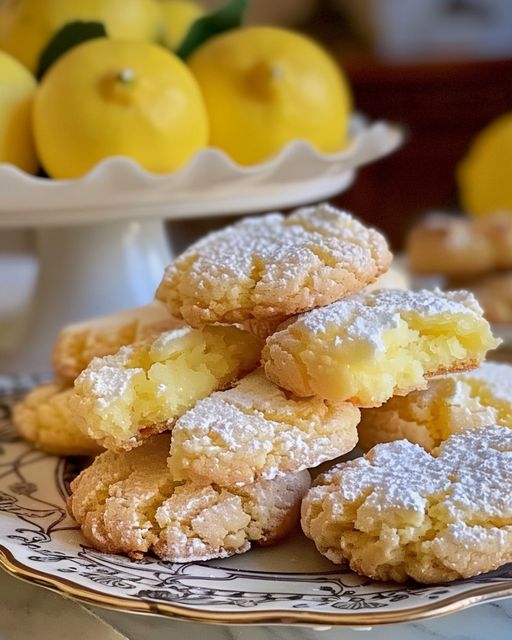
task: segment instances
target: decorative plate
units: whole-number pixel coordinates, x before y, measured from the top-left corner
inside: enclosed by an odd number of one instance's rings
[[[368,626],[391,622],[409,621],[450,613],[475,604],[512,595],[512,564],[493,573],[448,585],[426,586],[376,583],[359,577],[347,569],[333,565],[319,555],[300,533],[285,543],[269,549],[256,549],[235,558],[198,563],[176,564],[161,562],[149,557],[142,561],[132,561],[123,556],[102,554],[87,546],[76,525],[66,512],[66,499],[69,493],[69,482],[85,462],[75,458],[58,458],[33,450],[17,437],[10,418],[12,405],[35,380],[28,378],[0,378],[0,564],[12,574],[86,602],[129,612],[139,612],[200,621],[238,624],[279,623],[299,625],[335,625]]]

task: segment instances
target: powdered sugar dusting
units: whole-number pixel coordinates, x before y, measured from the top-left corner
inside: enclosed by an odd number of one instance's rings
[[[110,315],[67,326],[59,334],[54,346],[52,359],[55,370],[61,378],[68,379],[70,383],[85,369],[94,357],[100,357],[116,353],[122,345],[128,345],[151,336],[168,329],[183,325],[183,321],[170,316],[165,306],[159,300],[140,307],[129,309]]]
[[[157,295],[167,304],[174,315],[182,315],[193,327],[212,321],[238,322],[253,318],[270,318],[284,316],[327,303],[351,292],[360,290],[375,279],[388,268],[391,258],[385,239],[377,231],[367,228],[348,214],[326,205],[297,210],[289,218],[277,213],[246,219],[223,230],[210,234],[191,247],[167,269]]]
[[[294,278],[301,262],[292,259],[311,255],[312,246],[329,244],[328,249],[333,252],[333,257],[357,268],[357,261],[363,261],[362,265],[372,259],[370,247],[365,245],[370,231],[350,215],[327,205],[300,209],[287,218],[279,213],[273,213],[260,217],[251,217],[220,231],[210,234],[191,247],[183,256],[192,253],[198,256],[191,268],[195,271],[204,270],[218,272],[220,277],[235,277],[242,280],[250,276],[255,259],[264,262],[269,267],[278,266],[281,279]],[[381,235],[374,232],[381,245],[385,244]]]
[[[163,559],[178,562],[224,557],[247,551],[253,541],[269,541],[285,533],[293,526],[300,500],[309,487],[309,477],[307,473],[283,476],[272,481],[257,483],[246,489],[223,489],[210,485],[202,487],[191,484],[176,484],[170,479],[166,462],[171,437],[164,434],[152,438],[135,450],[121,453],[106,452],[96,458],[94,462],[73,481],[70,508],[90,544],[101,551],[113,553],[128,553],[134,558],[151,551]]]
[[[283,391],[266,379],[263,370],[247,375],[234,389],[217,393],[199,402],[179,419],[174,427],[169,466],[175,479],[185,479],[204,484],[212,481],[220,485],[248,484],[259,478],[273,478],[284,472],[294,472],[310,467],[348,452],[355,446],[357,439],[356,426],[361,415],[354,406],[341,404],[334,406],[317,398],[301,399],[287,396]]]
[[[438,290],[411,291],[399,289],[380,289],[367,293],[356,294],[321,308],[315,309],[300,316],[294,324],[301,325],[314,335],[326,333],[330,327],[340,327],[348,339],[364,340],[376,344],[380,344],[380,337],[385,330],[397,327],[400,319],[412,316],[419,316],[426,319],[433,319],[447,314],[452,315],[471,316],[477,319],[482,317],[482,311],[473,295],[466,291],[445,292]]]
[[[489,426],[469,430],[452,436],[430,454],[418,445],[402,440],[377,445],[364,457],[334,467],[319,480],[322,485],[335,484],[346,499],[354,499],[370,486],[381,509],[396,508],[409,508],[414,504],[418,505],[418,495],[423,498],[440,494],[450,489],[450,493],[443,497],[443,502],[451,510],[456,525],[459,518],[464,521],[466,514],[460,512],[477,506],[488,514],[496,514],[496,507],[503,498],[508,504],[512,479],[512,430],[498,426]],[[490,494],[485,491],[488,487],[494,488]],[[512,517],[512,505],[510,505],[510,517]]]
[[[497,425],[468,430],[461,434],[452,436],[431,454],[405,440],[377,445],[365,457],[336,466],[317,480],[317,484],[306,498],[303,509],[303,525],[305,530],[330,557],[348,558],[354,568],[367,574],[403,580],[408,575],[427,582],[465,577],[488,570],[512,560],[512,504],[510,500],[510,487],[512,483],[512,430]],[[350,547],[344,547],[344,538],[350,535]],[[381,547],[383,553],[371,555],[371,550]],[[349,516],[354,511],[349,504],[356,504],[355,517]],[[335,536],[339,526],[341,540]]]
[[[98,402],[100,406],[105,406],[113,400],[123,395],[126,391],[133,377],[137,375],[141,370],[140,368],[128,368],[135,351],[134,346],[130,345],[121,348],[118,353],[112,356],[106,356],[102,358],[94,358],[89,365],[78,377],[75,382],[75,388],[85,388]]]

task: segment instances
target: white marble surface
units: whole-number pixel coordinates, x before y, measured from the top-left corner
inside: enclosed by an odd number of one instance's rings
[[[126,637],[111,627],[108,623],[98,618],[94,614],[78,604],[59,595],[37,586],[29,584],[0,571],[0,640],[70,640],[122,640]]]
[[[186,638],[188,640],[352,640],[485,640],[491,637],[495,640],[510,640],[512,636],[512,598],[498,602],[479,605],[458,613],[427,621],[407,624],[396,624],[366,629],[333,628],[321,631],[307,628],[276,626],[245,627],[208,625],[114,612],[105,610],[99,615],[131,640],[165,640]]]

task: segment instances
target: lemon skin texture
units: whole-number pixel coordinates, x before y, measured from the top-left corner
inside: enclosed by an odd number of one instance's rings
[[[295,139],[307,140],[322,152],[334,152],[343,148],[346,139],[351,102],[350,90],[339,68],[323,49],[308,38],[293,32],[271,27],[249,27],[230,31],[211,39],[199,48],[188,61],[204,95],[210,120],[210,144],[222,149],[238,163],[244,165],[256,164],[279,152],[283,146]]]
[[[512,214],[512,113],[507,113],[494,121],[476,136],[467,155],[459,165],[457,175],[459,186],[461,203],[465,211],[475,216],[481,216],[498,211],[508,211]]]
[[[61,27],[70,22],[79,20],[86,21],[99,21],[103,23],[110,37],[134,40],[156,40],[161,37],[162,28],[160,8],[156,0],[3,0],[0,4],[0,49],[9,53],[19,60],[35,74],[41,53],[50,40]]]
[[[195,153],[208,143],[208,119],[200,91],[193,77],[183,62],[166,49],[150,43],[119,41],[101,38],[89,41],[69,51],[54,64],[44,77],[36,96],[34,107],[34,129],[37,150],[43,166],[50,176],[56,178],[74,178],[85,174],[100,161],[111,156],[127,156],[135,160],[148,171],[156,173],[172,172],[186,164]]]
[[[174,51],[180,47],[191,26],[196,20],[204,15],[204,11],[201,6],[188,0],[162,0],[160,4],[160,8],[162,16],[163,34],[162,36],[164,44]]]
[[[32,130],[32,113],[33,101],[36,89],[36,81],[30,72],[14,58],[0,51],[0,163],[11,163],[29,173],[36,173],[38,166]]]

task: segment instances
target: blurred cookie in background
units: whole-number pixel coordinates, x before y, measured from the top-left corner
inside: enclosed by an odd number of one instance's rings
[[[463,283],[463,287],[472,291],[482,307],[486,318],[491,322],[501,324],[512,323],[512,271],[501,271],[485,276],[472,281]],[[459,280],[454,282],[448,282],[447,288],[458,288],[462,285]]]
[[[432,275],[436,274],[459,280],[489,273],[498,269],[512,269],[512,213],[497,212],[476,220],[468,217],[441,212],[432,212],[415,225],[407,238],[406,249],[409,266],[414,273]]]
[[[439,276],[439,285],[446,289],[467,289],[473,292],[483,309],[485,317],[491,322],[499,324],[512,324],[512,213],[499,211],[477,219],[440,212],[434,212],[428,215],[413,228],[408,237],[406,248],[407,262],[410,269],[417,276]]]

